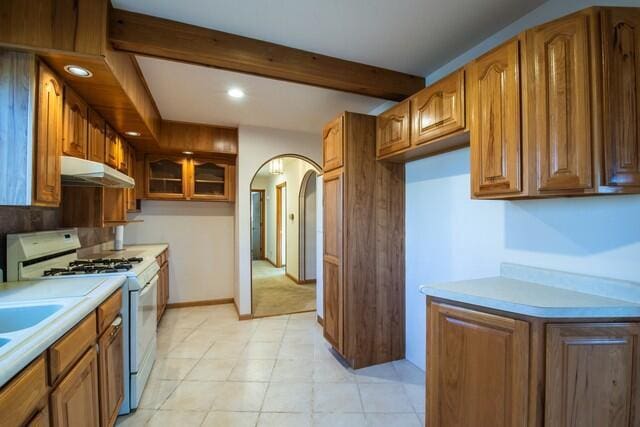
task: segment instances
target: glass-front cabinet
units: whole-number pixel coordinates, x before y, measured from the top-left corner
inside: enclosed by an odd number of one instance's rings
[[[226,164],[212,159],[194,158],[166,155],[148,155],[146,159],[146,198],[151,199],[220,201],[233,201],[233,192],[232,181],[233,165]]]
[[[169,199],[185,199],[187,195],[186,179],[188,175],[187,166],[187,159],[178,157],[166,156],[149,156],[146,160],[146,194],[148,198]]]

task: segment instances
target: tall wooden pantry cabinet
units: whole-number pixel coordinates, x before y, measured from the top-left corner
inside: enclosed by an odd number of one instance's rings
[[[324,335],[338,353],[355,369],[403,358],[405,350],[404,317],[405,306],[404,293],[404,165],[380,161],[376,161],[376,120],[373,116],[344,112],[323,129],[324,185],[324,247],[323,260],[324,282]]]

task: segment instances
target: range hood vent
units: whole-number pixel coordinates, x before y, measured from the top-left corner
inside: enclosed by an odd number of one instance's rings
[[[98,187],[121,188],[130,188],[134,187],[135,183],[134,179],[119,171],[104,164],[84,159],[67,156],[61,156],[61,166],[62,184],[66,186],[85,186]]]

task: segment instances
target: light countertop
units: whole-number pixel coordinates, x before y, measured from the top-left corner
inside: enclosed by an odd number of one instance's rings
[[[430,284],[421,286],[420,291],[425,295],[488,308],[535,317],[554,318],[620,318],[631,317],[640,318],[640,284],[628,282],[510,264],[502,264],[501,276],[452,282]]]
[[[114,292],[125,284],[126,276],[109,276],[98,278],[77,277],[55,280],[41,280],[0,283],[0,309],[32,306],[55,305],[58,310],[40,322],[30,327],[11,332],[0,332],[0,341],[8,340],[4,345],[0,345],[0,387],[9,380],[94,310]]]

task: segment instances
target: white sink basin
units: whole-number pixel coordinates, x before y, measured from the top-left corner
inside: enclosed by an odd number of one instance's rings
[[[9,339],[1,338],[0,339],[0,347],[1,347],[6,344],[10,342],[10,340]]]
[[[60,304],[46,304],[44,305],[14,306],[8,307],[0,307],[0,333],[9,333],[32,327],[43,321],[54,314],[64,306]],[[7,343],[8,339],[4,344],[0,338],[0,346]]]

